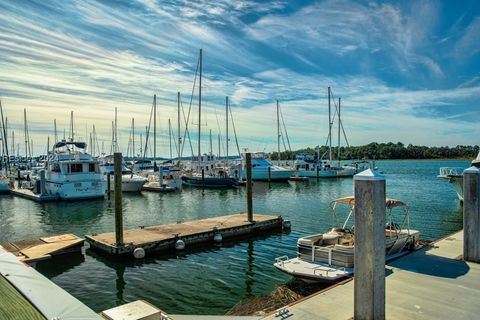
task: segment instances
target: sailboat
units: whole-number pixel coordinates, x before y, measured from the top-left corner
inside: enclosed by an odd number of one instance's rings
[[[191,172],[182,176],[183,184],[190,186],[213,188],[221,188],[234,187],[239,185],[238,180],[227,175],[226,174],[222,176],[216,174],[214,169],[215,165],[213,155],[202,155],[201,150],[201,116],[202,70],[203,50],[200,48],[199,61],[199,75],[198,116],[198,139],[197,143],[198,147],[198,152],[196,156],[192,156],[192,165]]]
[[[340,111],[340,100],[339,98],[338,111],[338,162],[335,164],[332,159],[332,131],[333,121],[331,113],[331,88],[328,87],[329,132],[328,137],[328,152],[329,156],[327,160],[320,156],[319,149],[318,147],[317,155],[303,154],[297,155],[294,164],[295,168],[297,171],[296,175],[303,177],[331,178],[340,177],[351,177],[362,169],[354,166],[341,166],[340,161],[340,132],[341,128]]]

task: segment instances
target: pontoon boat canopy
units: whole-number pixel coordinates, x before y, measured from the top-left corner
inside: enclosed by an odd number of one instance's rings
[[[399,206],[407,206],[407,204],[399,200],[388,198],[386,198],[386,207],[389,208],[393,208]],[[333,202],[338,203],[340,203],[354,205],[355,201],[355,200],[354,196],[347,196],[349,197],[345,197],[334,200]]]

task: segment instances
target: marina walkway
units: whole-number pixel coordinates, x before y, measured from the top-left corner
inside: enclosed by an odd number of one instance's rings
[[[431,244],[411,254],[390,263],[386,266],[386,319],[474,319],[480,316],[480,265],[461,260],[461,255],[463,251],[463,231],[461,231]],[[270,315],[263,319],[300,319],[304,320],[339,319],[353,319],[354,280],[345,282],[296,303],[288,307],[288,312],[281,316]]]

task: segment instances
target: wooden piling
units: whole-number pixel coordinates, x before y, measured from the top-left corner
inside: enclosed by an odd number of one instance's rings
[[[385,180],[384,176],[370,169],[354,176],[355,208],[355,226],[354,241],[355,245],[354,264],[354,319],[358,320],[367,319],[385,319],[385,211],[386,196],[385,189]]]
[[[249,222],[253,222],[253,202],[252,181],[252,174],[251,157],[251,153],[246,153],[246,172],[247,180],[246,184],[247,194],[247,210],[248,220]],[[269,172],[269,177],[270,175],[270,170]]]
[[[122,246],[124,242],[123,241],[123,223],[122,200],[122,169],[121,171],[122,163],[122,153],[116,152],[114,155],[114,180],[115,202],[115,224],[116,246]]]
[[[109,171],[107,174],[107,196],[108,200],[110,200],[111,186],[111,175]]]
[[[463,223],[464,231],[463,254],[463,260],[479,263],[480,261],[480,169],[473,166],[465,170],[464,170],[463,179],[464,200],[463,203]]]
[[[272,181],[271,180],[271,167],[268,167],[268,182]]]

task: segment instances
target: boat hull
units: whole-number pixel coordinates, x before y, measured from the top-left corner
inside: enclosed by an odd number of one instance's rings
[[[106,188],[106,181],[101,180],[87,181],[61,182],[56,182],[47,180],[45,185],[47,193],[53,195],[57,195],[60,199],[65,200],[72,200],[91,199],[104,197]]]
[[[224,188],[235,187],[239,185],[239,183],[237,179],[226,177],[207,177],[201,178],[203,177],[189,176],[183,176],[182,181],[184,185],[195,187],[212,188]]]
[[[291,176],[295,174],[295,170],[270,170],[270,174],[267,168],[263,168],[255,169],[255,167],[252,171],[252,180],[255,181],[275,181],[279,182],[288,181]],[[242,174],[242,179],[246,179],[246,173]]]

